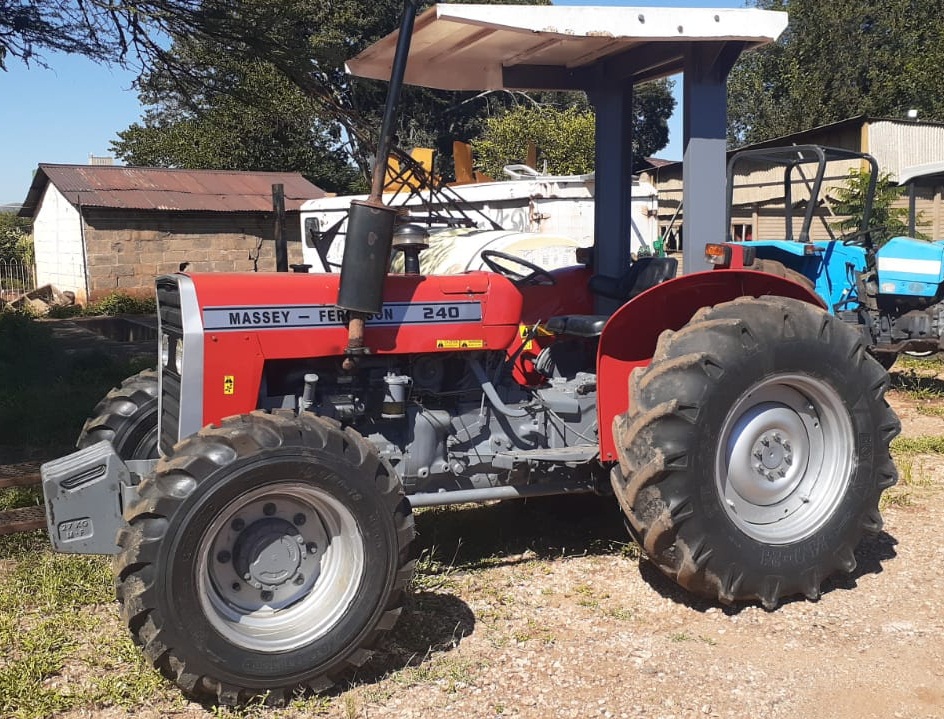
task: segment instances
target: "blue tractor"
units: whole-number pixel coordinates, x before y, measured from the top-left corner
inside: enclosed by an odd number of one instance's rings
[[[785,225],[783,239],[758,239],[747,242],[727,242],[709,258],[716,266],[728,268],[748,267],[784,276],[814,288],[827,308],[842,320],[858,327],[871,353],[888,369],[900,353],[926,354],[944,347],[944,241],[931,242],[904,236],[893,237],[879,246],[885,228],[869,226],[879,166],[871,155],[848,150],[811,145],[744,150],[732,156],[727,168],[727,201],[730,227],[735,172],[747,168],[784,168]],[[856,160],[868,165],[870,178],[857,231],[839,235],[815,212],[825,194],[824,182],[829,164],[843,160]],[[809,196],[796,234],[794,187],[805,185]],[[831,239],[811,240],[813,221],[823,221]]]

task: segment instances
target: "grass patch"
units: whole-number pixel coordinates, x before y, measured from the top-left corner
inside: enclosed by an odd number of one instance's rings
[[[937,461],[919,455],[935,455],[944,454],[944,436],[921,436],[919,437],[899,437],[892,441],[891,449],[899,475],[898,484],[884,492],[880,501],[880,508],[895,507],[910,507],[916,504],[915,492],[932,484],[932,480],[924,465],[925,461]]]
[[[935,436],[903,437],[897,437],[891,443],[891,451],[894,455],[911,454],[944,454],[944,436]]]
[[[107,624],[116,624],[112,578],[107,558],[52,553],[42,532],[32,534],[4,537],[0,543],[0,557],[10,562],[9,568],[0,571],[0,716],[21,719],[46,717],[70,710],[113,706],[134,707],[150,701],[159,694],[168,705],[185,701],[151,668],[123,628]]]
[[[908,358],[913,366],[903,368],[891,374],[891,388],[916,401],[934,401],[944,399],[944,382],[937,377],[944,369],[936,360],[932,365],[926,360]]]

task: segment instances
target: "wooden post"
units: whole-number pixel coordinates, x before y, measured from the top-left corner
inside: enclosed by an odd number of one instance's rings
[[[285,214],[284,188],[283,184],[272,184],[273,208],[275,216],[274,234],[276,265],[276,272],[288,272],[287,241],[284,232]]]

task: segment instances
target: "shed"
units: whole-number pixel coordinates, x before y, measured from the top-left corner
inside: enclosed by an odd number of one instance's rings
[[[900,118],[879,118],[856,116],[794,134],[739,148],[743,150],[806,144],[817,144],[873,154],[883,173],[889,173],[892,181],[899,181],[904,169],[918,163],[944,159],[944,123],[929,122]],[[755,169],[735,176],[734,207],[729,231],[734,239],[782,239],[784,232],[783,170]],[[671,224],[682,196],[682,163],[676,162],[646,171],[658,191],[660,228],[664,233]],[[942,199],[943,182],[917,189],[918,229],[934,239],[944,238],[944,203]],[[831,200],[836,194],[829,189],[842,185],[851,169],[856,169],[859,163],[847,161],[831,164],[825,184],[827,200],[816,211],[818,219],[812,226],[812,239],[826,239],[836,220],[831,208]],[[802,182],[793,187],[793,198],[802,203],[808,196]],[[908,197],[904,194],[896,205],[907,208]],[[672,227],[677,228],[684,216],[684,206]]]
[[[185,262],[190,271],[275,270],[272,185],[283,184],[286,214],[284,229],[291,262],[302,262],[299,209],[304,200],[325,196],[325,192],[296,173],[195,170],[132,167],[44,164],[39,165],[19,215],[32,218],[37,282],[72,291],[80,302],[94,301],[116,290],[141,295],[152,294],[155,275],[179,270]]]

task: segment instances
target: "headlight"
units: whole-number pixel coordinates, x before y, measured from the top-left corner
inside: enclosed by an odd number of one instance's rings
[[[184,345],[183,338],[179,338],[176,340],[175,351],[175,368],[178,374],[182,373],[184,353]]]

